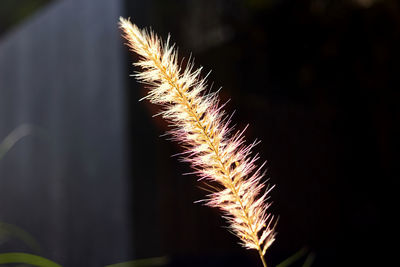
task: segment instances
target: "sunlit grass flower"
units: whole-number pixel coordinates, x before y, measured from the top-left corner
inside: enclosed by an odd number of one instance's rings
[[[245,248],[257,250],[265,267],[264,255],[269,246],[275,241],[275,235],[273,217],[267,210],[270,205],[267,201],[269,192],[273,187],[266,190],[264,184],[261,180],[264,175],[261,171],[263,164],[258,168],[255,163],[258,159],[258,155],[252,155],[252,149],[256,144],[245,145],[243,131],[234,132],[230,124],[230,118],[222,109],[216,93],[206,93],[206,81],[201,76],[201,68],[194,70],[194,64],[191,60],[183,69],[179,63],[177,52],[169,42],[169,36],[165,43],[153,32],[140,29],[128,20],[120,17],[120,26],[131,50],[140,56],[139,62],[135,63],[142,70],[133,76],[147,85],[149,90],[146,99],[153,103],[161,106],[161,114],[171,125],[172,129],[170,133],[173,139],[180,143],[185,150],[183,154],[183,159],[191,164],[200,180],[205,180],[213,191],[207,197],[205,201],[209,206],[219,208],[230,225],[230,230],[240,238],[242,244]]]

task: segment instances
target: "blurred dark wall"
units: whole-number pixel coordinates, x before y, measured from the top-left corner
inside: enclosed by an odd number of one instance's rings
[[[131,191],[126,163],[125,106],[125,72],[122,45],[117,26],[122,6],[121,1],[94,0],[88,1],[69,0],[57,2],[45,7],[0,39],[0,136],[1,142],[15,127],[17,136],[22,132],[30,133],[18,141],[0,160],[0,221],[15,225],[31,234],[42,248],[40,254],[66,266],[102,266],[132,259],[132,250],[130,201]],[[35,252],[14,235],[10,243],[2,239],[1,252]]]

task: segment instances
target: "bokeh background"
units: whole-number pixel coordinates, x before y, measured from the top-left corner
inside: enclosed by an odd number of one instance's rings
[[[293,266],[301,266],[307,257],[312,266],[396,266],[397,241],[395,237],[399,170],[398,157],[400,78],[400,4],[397,0],[188,0],[83,0],[0,0],[0,252],[25,252],[40,255],[66,266],[100,266],[142,258],[165,257],[167,266],[260,266],[256,253],[241,248],[217,211],[192,202],[203,198],[205,194],[195,177],[181,175],[190,171],[187,165],[170,156],[181,151],[177,145],[159,137],[169,128],[161,119],[152,117],[158,107],[137,100],[145,95],[146,89],[129,76],[136,69],[130,64],[138,58],[128,53],[117,27],[118,16],[126,16],[141,27],[150,26],[164,38],[170,33],[182,57],[194,56],[198,65],[212,71],[209,79],[215,90],[222,86],[220,97],[224,101],[230,100],[226,109],[235,113],[234,120],[238,128],[250,125],[246,134],[247,140],[262,139],[256,150],[267,163],[269,182],[277,185],[272,195],[274,213],[280,216],[277,240],[267,253],[267,262],[273,267],[303,248],[306,253]]]

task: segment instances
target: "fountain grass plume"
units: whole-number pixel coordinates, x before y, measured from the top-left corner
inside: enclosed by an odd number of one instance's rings
[[[152,31],[140,29],[128,19],[120,18],[120,27],[131,51],[139,55],[139,61],[133,64],[141,68],[134,76],[148,87],[148,93],[144,98],[161,107],[160,115],[170,123],[171,129],[169,133],[173,139],[180,143],[184,149],[183,160],[190,163],[200,180],[204,180],[212,190],[204,201],[208,206],[215,207],[221,210],[224,218],[228,221],[230,230],[238,237],[243,247],[257,250],[264,266],[267,266],[264,257],[266,251],[275,240],[275,230],[276,221],[268,209],[270,205],[268,201],[270,191],[273,187],[266,187],[262,179],[264,175],[262,171],[264,164],[257,168],[256,161],[260,158],[251,152],[257,141],[246,146],[244,138],[244,130],[235,132],[230,125],[231,117],[226,114],[219,102],[217,93],[206,93],[206,79],[201,76],[201,68],[195,69],[193,60],[189,60],[184,68],[178,61],[178,54],[175,46],[170,44],[170,37],[164,42]]]

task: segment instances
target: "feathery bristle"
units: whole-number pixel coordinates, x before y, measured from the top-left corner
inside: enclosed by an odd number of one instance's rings
[[[183,159],[191,164],[199,178],[210,182],[219,184],[219,189],[211,193],[206,201],[209,206],[219,208],[229,223],[231,231],[239,237],[244,247],[258,250],[265,266],[263,255],[275,239],[275,234],[272,215],[266,211],[270,205],[267,201],[269,192],[272,188],[265,190],[261,180],[264,174],[260,172],[264,164],[260,168],[256,168],[257,155],[253,156],[251,150],[257,144],[244,145],[243,130],[232,135],[232,127],[229,126],[231,120],[226,115],[218,101],[217,94],[206,94],[206,79],[201,77],[201,68],[193,70],[194,63],[191,60],[183,70],[178,63],[178,56],[174,46],[169,43],[170,38],[163,44],[160,38],[151,31],[141,30],[128,20],[120,17],[120,26],[131,50],[140,56],[139,62],[134,64],[143,70],[133,76],[150,86],[146,99],[155,104],[161,105],[162,109],[160,113],[173,127],[170,133],[174,139],[183,145],[187,150]]]

